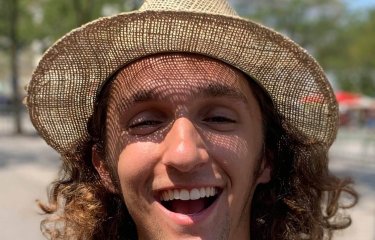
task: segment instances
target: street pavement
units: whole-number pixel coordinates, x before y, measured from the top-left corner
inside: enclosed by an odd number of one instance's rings
[[[45,239],[40,232],[40,222],[43,218],[40,211],[37,207],[36,202],[37,199],[46,200],[46,192],[48,184],[57,176],[57,171],[59,164],[58,155],[51,150],[39,137],[34,136],[12,137],[8,137],[0,136],[0,190],[1,194],[0,201],[0,240],[34,240]]]
[[[59,165],[59,156],[37,136],[32,133],[25,136],[11,136],[10,134],[0,135],[0,224],[1,228],[0,235],[0,240],[15,240],[22,239],[35,240],[44,239],[40,232],[39,224],[42,218],[35,202],[37,199],[46,200],[46,192],[48,184],[56,177]],[[344,150],[349,151],[351,148],[338,146],[334,145],[333,150],[330,155],[332,159],[330,167],[333,172],[342,176],[352,176],[356,183],[356,188],[360,194],[361,198],[356,208],[347,212],[352,215],[353,223],[351,227],[336,234],[334,240],[350,240],[354,239],[365,240],[375,240],[375,157],[371,153],[360,160],[353,160],[356,154],[352,155],[348,154]],[[375,148],[375,144],[370,149]]]

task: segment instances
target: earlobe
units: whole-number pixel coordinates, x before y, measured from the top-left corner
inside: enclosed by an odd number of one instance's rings
[[[264,184],[268,183],[271,179],[271,169],[270,165],[266,163],[267,162],[263,160],[262,163],[261,170],[260,168],[259,174],[257,179],[257,183],[260,184]]]
[[[96,170],[100,176],[101,180],[103,184],[108,190],[109,191],[113,193],[115,192],[115,189],[111,179],[110,175],[106,166],[105,165],[104,161],[98,152],[96,146],[93,146],[92,149],[92,163]]]
[[[258,178],[258,183],[266,184],[267,183],[271,180],[271,170],[269,166],[266,166],[262,171]]]

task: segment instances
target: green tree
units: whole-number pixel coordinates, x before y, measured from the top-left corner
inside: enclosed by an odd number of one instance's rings
[[[104,8],[111,8],[113,13],[137,8],[140,3],[136,0],[0,0],[0,55],[8,58],[11,66],[9,72],[11,72],[10,84],[13,90],[13,101],[14,105],[13,109],[16,129],[16,133],[22,133],[20,115],[21,103],[21,98],[19,92],[19,63],[18,65],[19,52],[29,47],[31,42],[36,41],[44,43],[45,48],[58,38],[72,29],[81,25],[104,14]]]
[[[19,86],[18,88],[19,77],[18,54],[22,46],[25,46],[33,38],[32,34],[25,34],[25,30],[31,27],[31,16],[25,7],[26,5],[26,0],[2,0],[0,3],[0,50],[5,53],[5,55],[9,56],[11,77],[10,80],[10,84],[12,88],[12,110],[14,115],[15,131],[18,134],[22,132],[21,119]]]
[[[361,93],[375,97],[375,60],[374,56],[375,42],[375,9],[371,9],[366,12],[359,13],[357,12],[351,14],[347,19],[347,23],[343,24],[336,36],[335,42],[327,45],[319,52],[319,57],[326,68],[330,70],[334,74],[341,89]]]
[[[341,20],[345,13],[345,7],[341,0],[311,0],[307,1],[301,0],[272,0],[264,1],[252,0],[249,2],[246,0],[236,0],[234,3],[237,8],[241,10],[242,14],[253,20],[258,21],[283,33],[307,49],[313,54],[333,39],[334,32],[337,28]]]
[[[8,51],[11,44],[11,36],[12,28],[14,28],[17,36],[17,47],[20,48],[30,43],[36,36],[33,30],[35,28],[34,24],[31,10],[31,6],[29,0],[1,0],[0,3],[0,51]]]
[[[375,49],[375,9],[350,12],[341,0],[313,0],[309,1],[299,0],[270,0],[266,1],[252,0],[233,0],[234,7],[239,10],[241,14],[266,25],[272,27],[288,36],[305,48],[315,57],[327,72],[334,76],[338,87],[344,90],[353,91],[370,95],[375,96],[375,78],[374,73],[375,65],[371,50]]]
[[[39,25],[39,31],[41,32],[41,36],[48,38],[53,41],[62,36],[69,31],[90,21],[106,14],[105,10],[110,13],[114,14],[115,13],[137,9],[141,1],[135,0],[39,0],[41,4],[42,20]]]

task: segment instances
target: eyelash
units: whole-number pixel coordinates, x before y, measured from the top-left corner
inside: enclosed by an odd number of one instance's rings
[[[139,135],[139,136],[152,134],[158,131],[162,128],[168,124],[169,120],[164,117],[156,116],[154,114],[150,115],[147,114],[143,116],[138,116],[134,118],[128,124],[126,128],[130,135]],[[201,123],[214,130],[221,131],[229,131],[233,129],[233,124],[236,124],[238,122],[237,119],[232,117],[225,113],[215,112],[204,114],[207,116],[202,116]]]
[[[140,121],[133,124],[131,124],[127,127],[130,129],[138,128],[144,126],[152,126],[162,123],[161,121],[153,120],[142,120],[144,121]]]
[[[131,129],[142,127],[147,127],[157,125],[162,123],[161,121],[155,120],[143,120],[129,125],[128,128]],[[203,119],[204,122],[213,123],[236,123],[236,121],[232,119],[222,116],[214,116],[212,117],[208,117]]]
[[[212,117],[209,117],[202,120],[206,122],[225,123],[236,123],[236,121],[232,119],[222,116],[216,116]]]

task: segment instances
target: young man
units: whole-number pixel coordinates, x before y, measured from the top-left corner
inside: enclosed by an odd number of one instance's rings
[[[350,218],[338,218],[340,193],[345,192],[357,197],[346,181],[329,174],[327,152],[337,132],[337,105],[330,86],[318,64],[304,50],[288,39],[269,29],[238,17],[226,2],[217,0],[203,1],[151,0],[145,2],[139,11],[97,20],[82,27],[65,36],[47,51],[35,72],[28,88],[27,104],[34,125],[49,144],[62,154],[63,164],[60,178],[52,184],[49,204],[40,204],[41,208],[50,215],[42,224],[43,232],[51,239],[315,239],[330,238],[333,230],[350,226]],[[320,100],[313,103],[306,101],[312,96]]]

